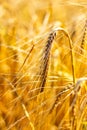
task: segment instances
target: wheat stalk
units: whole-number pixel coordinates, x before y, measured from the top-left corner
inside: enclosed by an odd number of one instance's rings
[[[60,101],[60,99],[64,93],[65,93],[73,89],[73,85],[71,83],[70,85],[60,91],[57,95],[54,103],[51,109],[50,110],[50,114],[53,110],[53,109],[57,107]]]
[[[87,81],[87,77],[82,77],[84,78],[80,78],[73,87],[73,89],[71,93],[69,94],[72,95],[73,95],[72,103],[71,103],[69,108],[63,118],[63,119],[59,125],[59,127],[60,127],[62,123],[63,123],[65,118],[70,111],[73,112],[71,116],[71,126],[72,130],[76,130],[74,129],[80,130],[76,128],[80,127],[81,124],[79,124],[79,127],[77,123],[76,125],[76,119],[77,121],[76,116],[77,116],[76,113],[75,109],[77,109],[75,107],[78,95],[78,91],[79,92],[81,88],[80,84],[84,81]],[[81,122],[80,121],[80,123],[81,123]]]
[[[34,130],[34,126],[32,122],[31,121],[30,116],[25,105],[23,101],[22,96],[21,97],[20,96],[19,95],[16,90],[14,92],[13,90],[15,98],[17,98],[19,99],[20,104],[25,115],[23,118],[23,119],[25,118],[29,119],[28,120],[32,130]],[[10,85],[11,89],[14,90],[15,88],[13,84],[9,82],[9,80],[5,78],[4,78]],[[9,126],[8,130],[10,130],[14,125],[10,126]],[[17,97],[20,97],[21,98],[19,98]],[[21,120],[22,120],[22,119],[21,118]],[[14,122],[14,124],[15,124],[15,123]]]
[[[24,66],[27,61],[27,60],[29,57],[34,47],[34,46],[33,44],[30,50],[25,58],[23,63],[21,67],[20,67],[16,76],[17,77],[19,75],[22,70]],[[13,79],[12,83],[12,85],[13,83],[15,88],[17,86],[19,81],[20,81],[21,77],[19,78],[14,78],[14,81]]]

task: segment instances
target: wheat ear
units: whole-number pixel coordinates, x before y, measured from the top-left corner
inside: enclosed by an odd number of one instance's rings
[[[87,20],[86,20],[84,28],[84,31],[81,43],[81,53],[83,53],[83,51],[82,51],[84,48],[85,40],[87,32]]]
[[[56,35],[56,32],[52,31],[54,32],[51,32],[46,43],[46,45],[43,52],[44,54],[42,63],[41,68],[42,72],[41,73],[41,81],[42,81],[40,85],[40,89],[41,87],[40,92],[43,92],[46,81],[48,68],[49,59],[51,47],[53,41]]]
[[[68,33],[62,28],[55,28],[57,29],[53,29],[55,30],[51,33],[50,34],[47,41],[46,45],[43,52],[44,54],[44,55],[41,67],[40,67],[42,72],[41,73],[41,79],[42,77],[41,81],[42,81],[40,85],[40,89],[41,87],[40,92],[43,92],[47,77],[48,67],[50,52],[52,44],[53,41],[56,36],[56,33],[59,32],[63,32],[68,39],[70,48],[71,56],[72,70],[73,79],[73,83],[75,83],[75,79],[74,66],[73,57],[72,46],[72,42]]]

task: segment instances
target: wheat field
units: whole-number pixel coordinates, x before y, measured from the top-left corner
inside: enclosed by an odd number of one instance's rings
[[[37,0],[0,0],[0,130],[87,130],[87,0]]]

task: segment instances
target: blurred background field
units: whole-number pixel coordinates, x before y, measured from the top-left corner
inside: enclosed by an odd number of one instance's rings
[[[43,0],[16,0],[18,1],[10,0],[0,0],[0,130],[63,130],[87,130],[87,67],[87,0]],[[48,57],[43,58],[45,54],[45,47],[51,32],[56,30],[57,34],[53,41],[50,51],[49,57]],[[40,93],[40,88],[42,83],[45,78],[44,90]],[[45,64],[48,66],[45,70],[46,74],[42,75]],[[72,47],[70,49],[69,39],[71,41]],[[65,31],[58,31],[58,28],[61,28]],[[46,61],[49,58],[49,62]]]

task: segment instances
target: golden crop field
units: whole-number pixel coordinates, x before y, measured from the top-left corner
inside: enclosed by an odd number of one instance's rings
[[[87,130],[87,0],[0,0],[0,130]]]

